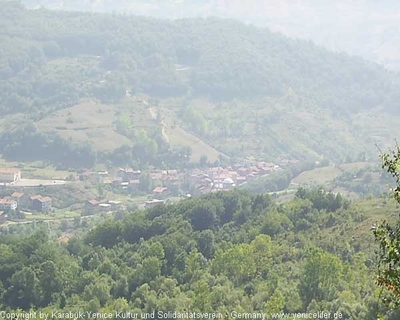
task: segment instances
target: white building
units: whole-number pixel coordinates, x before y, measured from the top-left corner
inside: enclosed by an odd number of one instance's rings
[[[0,210],[5,210],[7,211],[12,210],[16,210],[17,208],[17,201],[14,200],[10,198],[2,198],[4,199],[0,199]]]
[[[225,178],[222,184],[223,188],[223,189],[228,190],[232,189],[235,185],[234,181],[230,178],[226,178],[226,180]]]
[[[21,170],[16,168],[0,168],[0,183],[13,183],[21,179]]]

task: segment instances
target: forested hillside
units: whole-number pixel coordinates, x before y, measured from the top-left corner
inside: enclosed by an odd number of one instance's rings
[[[233,18],[252,24],[269,28],[292,37],[298,37],[304,39],[309,39],[332,50],[343,51],[353,54],[362,56],[372,61],[379,62],[389,69],[400,70],[400,59],[399,55],[400,41],[398,29],[398,22],[400,14],[399,2],[395,0],[374,1],[364,0],[346,1],[348,0],[330,1],[304,0],[300,1],[284,0],[248,0],[244,2],[240,0],[205,0],[201,1],[193,0],[122,0],[116,1],[98,0],[94,1],[84,0],[71,0],[67,1],[57,0],[23,0],[23,3],[31,7],[44,6],[48,8],[59,10],[78,10],[100,12],[128,12],[134,14],[164,18],[177,18],[213,16]]]
[[[283,96],[290,88],[303,99],[305,104],[312,103],[339,112],[352,112],[382,105],[386,109],[396,111],[394,106],[399,96],[398,79],[379,67],[356,58],[332,53],[306,42],[291,40],[265,30],[245,26],[234,21],[213,19],[182,20],[173,22],[126,16],[25,10],[17,5],[5,3],[1,8],[2,44],[3,49],[1,74],[3,79],[2,102],[2,113],[31,110],[35,107],[48,106],[52,109],[70,104],[85,96],[94,96],[107,101],[115,101],[124,96],[126,89],[155,96],[178,96],[187,94],[218,99],[269,97]],[[180,76],[175,65],[184,65],[191,68],[187,77]]]
[[[201,19],[168,21],[124,15],[98,14],[36,10],[30,11],[13,2],[3,2],[0,11],[0,38],[2,50],[0,65],[0,99],[1,129],[8,132],[8,136],[1,136],[2,146],[0,152],[9,156],[26,154],[23,144],[39,151],[40,146],[24,140],[25,125],[38,136],[37,141],[50,148],[37,154],[52,152],[53,140],[45,135],[69,131],[63,138],[77,144],[66,148],[75,152],[87,154],[90,160],[81,166],[90,166],[97,159],[108,158],[104,154],[94,155],[96,151],[111,153],[123,143],[129,148],[141,138],[143,110],[131,96],[144,95],[158,115],[158,126],[145,124],[146,135],[154,140],[154,148],[145,153],[168,152],[171,147],[164,144],[171,139],[178,145],[187,138],[185,130],[228,156],[249,155],[271,160],[283,155],[298,159],[313,158],[329,158],[340,161],[350,153],[368,152],[375,155],[374,143],[385,144],[399,129],[396,123],[399,116],[397,106],[400,94],[398,76],[388,72],[379,66],[344,54],[332,53],[309,42],[288,39],[265,29],[258,29],[231,20]],[[109,148],[100,148],[90,139],[95,135],[101,137],[112,136]],[[115,113],[104,123],[99,121],[105,105],[112,106]],[[93,111],[88,112],[83,101],[100,105]],[[60,123],[60,110],[67,109],[67,119]],[[122,104],[129,106],[131,114],[115,107]],[[90,120],[97,125],[95,133],[87,124]],[[85,139],[77,140],[77,132],[86,133]],[[387,123],[377,122],[376,116],[387,118]],[[79,122],[85,113],[84,125],[72,125]],[[58,123],[50,130],[46,123]]]
[[[0,248],[0,305],[3,310],[40,310],[46,312],[111,312],[115,318],[115,312],[157,312],[162,311],[219,312],[229,319],[231,312],[263,312],[268,315],[281,312],[340,312],[343,319],[376,319],[378,313],[386,314],[386,319],[398,319],[399,315],[379,304],[379,290],[373,285],[376,266],[375,248],[369,228],[373,221],[387,215],[389,211],[396,215],[398,208],[391,200],[383,199],[352,203],[338,195],[318,190],[299,189],[293,201],[278,205],[269,196],[253,195],[238,191],[211,194],[200,198],[185,200],[174,206],[159,206],[148,211],[140,211],[132,214],[120,213],[97,226],[82,238],[73,238],[66,244],[57,244],[48,239],[45,232],[41,231],[27,238],[17,238],[13,236],[2,236]]]

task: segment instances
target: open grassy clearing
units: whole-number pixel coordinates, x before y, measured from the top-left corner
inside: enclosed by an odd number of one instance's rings
[[[313,170],[304,172],[299,175],[292,180],[292,185],[299,187],[303,185],[316,185],[314,186],[326,185],[334,179],[340,176],[342,172],[338,167],[332,166],[317,168]]]
[[[80,143],[88,142],[94,146],[98,151],[111,151],[125,144],[129,144],[129,139],[117,133],[114,128],[113,123],[115,116],[115,109],[111,106],[90,102],[84,102],[75,106],[54,112],[47,117],[39,121],[37,124],[38,129],[44,132],[51,132],[57,134],[66,139],[70,139],[75,142]]]
[[[167,142],[174,146],[191,146],[193,153],[190,161],[197,162],[205,154],[211,162],[215,161],[222,152],[229,155],[254,156],[259,159],[272,160],[284,155],[300,159],[305,156],[316,158],[344,159],[349,155],[353,158],[364,151],[372,161],[377,160],[379,151],[375,146],[376,143],[383,151],[392,143],[393,136],[400,135],[400,129],[397,125],[400,117],[389,115],[379,110],[356,114],[351,118],[345,120],[323,110],[310,111],[272,104],[267,102],[256,107],[241,100],[223,104],[212,103],[204,99],[194,99],[189,102],[189,106],[200,112],[207,121],[208,128],[219,128],[225,119],[229,123],[234,124],[230,131],[233,135],[227,138],[220,137],[210,138],[211,145],[198,134],[194,135],[185,125],[182,112],[182,98],[152,101],[150,97],[125,97],[121,102],[109,105],[87,100],[75,106],[51,113],[36,124],[40,131],[54,133],[78,143],[90,142],[98,151],[112,151],[124,144],[131,145],[134,141],[116,132],[116,121],[128,122],[130,130],[150,130],[156,128],[161,130]],[[24,120],[20,114],[0,119],[0,131],[14,128]],[[240,123],[241,133],[235,136],[238,120]],[[378,114],[383,117],[384,121],[377,121]],[[41,176],[48,175],[44,172],[39,172]]]
[[[187,132],[179,127],[175,127],[175,128],[167,130],[166,134],[168,135],[170,142],[172,146],[188,146],[192,148],[191,162],[198,162],[203,155],[206,155],[209,162],[214,162],[219,158],[220,152],[215,149],[202,140],[198,138],[192,134]]]
[[[397,218],[400,212],[400,207],[398,203],[392,198],[388,199],[380,198],[375,198],[362,201],[353,202],[352,207],[361,215],[370,217],[366,220],[365,220],[355,228],[354,233],[355,235],[370,232],[372,226],[377,223],[381,222],[385,220],[390,221],[394,221],[395,218]]]
[[[26,215],[26,221],[49,220],[56,220],[69,219],[77,217],[79,217],[82,215],[78,212],[66,211],[67,212],[58,211],[53,214],[49,214],[35,213],[31,215]]]
[[[198,162],[203,155],[207,156],[208,161],[211,162],[217,161],[221,153],[221,152],[216,149],[200,138],[189,132],[180,126],[178,125],[180,116],[177,105],[183,103],[179,100],[170,99],[165,101],[158,107],[154,107],[150,108],[151,116],[155,116],[158,111],[161,116],[161,124],[163,127],[163,132],[167,138],[168,142],[173,146],[187,146],[192,148],[192,154],[189,160],[193,163]],[[190,103],[199,108],[204,108],[212,112],[213,106],[211,103],[204,100],[194,100]]]
[[[142,129],[147,130],[157,126],[162,127],[163,133],[172,146],[188,146],[192,148],[191,162],[198,162],[203,155],[207,156],[208,160],[212,162],[218,159],[220,152],[215,149],[197,137],[181,128],[173,125],[175,121],[171,111],[164,108],[150,107],[146,100],[134,97],[130,98],[127,97],[120,103],[113,105],[107,105],[94,102],[88,101],[67,109],[60,110],[52,114],[38,122],[38,128],[45,132],[53,132],[58,134],[64,138],[77,142],[90,142],[98,151],[112,151],[124,144],[131,145],[132,141],[126,137],[116,132],[114,122],[118,119],[126,119],[131,125],[131,130],[138,130]],[[157,123],[157,113],[161,111],[162,119],[161,123]]]
[[[339,166],[330,166],[319,168],[304,172],[299,175],[292,180],[292,185],[296,186],[309,185],[321,186],[322,185],[328,185],[333,180],[338,177],[345,172],[350,172],[370,167],[376,167],[377,165],[376,163],[368,162],[356,162],[354,163],[343,164]]]
[[[370,173],[372,181],[379,183],[380,177],[380,171],[373,171],[378,169],[377,163],[367,162],[356,162],[354,163],[343,164],[339,166],[329,166],[315,169],[303,172],[292,180],[288,190],[296,190],[302,186],[308,186],[317,187],[321,186],[336,193],[340,193],[348,199],[360,199],[360,194],[343,187],[336,187],[332,185],[333,181],[346,172],[350,173],[365,168],[372,168]],[[353,180],[362,183],[362,179],[355,176]]]

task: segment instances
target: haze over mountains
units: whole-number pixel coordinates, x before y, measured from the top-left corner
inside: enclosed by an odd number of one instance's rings
[[[87,141],[99,151],[112,152],[122,144],[136,143],[145,122],[147,133],[155,139],[158,151],[169,141],[175,141],[177,146],[192,147],[193,140],[188,141],[188,134],[194,134],[199,139],[231,157],[242,155],[272,160],[284,154],[297,159],[326,157],[336,161],[365,152],[371,156],[376,155],[375,142],[382,147],[392,142],[393,134],[398,132],[399,77],[379,66],[344,54],[333,53],[305,41],[295,40],[231,20],[203,19],[168,21],[131,16],[27,10],[11,4],[1,8],[1,39],[4,52],[2,59],[2,86],[0,107],[4,129],[2,153],[16,154],[26,132],[54,132],[76,143]],[[35,126],[10,135],[10,130],[21,130],[24,120],[14,120],[22,114],[29,114],[30,119],[36,122]],[[143,94],[150,103],[148,107],[141,106],[130,96]],[[159,120],[158,124],[149,118],[149,107],[157,111]],[[216,151],[199,151],[199,157]],[[59,115],[59,109],[67,109],[65,117]],[[116,139],[115,132],[130,140]],[[95,140],[105,142],[102,146],[96,145]],[[115,117],[103,117],[108,111]],[[86,113],[93,108],[102,111]],[[95,105],[100,102],[104,108]]]
[[[400,17],[400,3],[394,0],[374,1],[365,0],[349,1],[344,0],[336,1],[326,1],[306,0],[302,1],[286,0],[250,0],[246,1],[234,0],[206,0],[202,1],[190,0],[173,1],[169,0],[153,0],[149,1],[139,0],[128,1],[124,0],[114,1],[99,0],[95,1],[28,0],[23,0],[29,7],[45,6],[53,9],[94,11],[107,12],[129,12],[135,14],[167,18],[199,17],[214,16],[236,19],[259,26],[264,26],[292,37],[299,37],[305,39],[309,39],[330,49],[338,51],[345,51],[349,53],[362,56],[370,60],[380,63],[393,70],[400,70],[400,35],[398,23]]]

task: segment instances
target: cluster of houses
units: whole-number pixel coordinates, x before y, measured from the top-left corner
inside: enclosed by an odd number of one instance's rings
[[[252,161],[244,164],[235,164],[225,168],[221,167],[212,167],[188,171],[168,170],[153,170],[148,174],[154,187],[152,191],[152,200],[145,201],[145,207],[150,208],[164,202],[165,199],[172,195],[177,196],[175,187],[182,187],[184,193],[188,192],[196,194],[205,194],[211,192],[230,190],[235,187],[269,174],[297,162],[296,160],[290,160],[285,159],[279,160],[278,164],[267,162],[260,162]],[[77,179],[95,184],[111,185],[115,187],[129,188],[139,190],[140,188],[140,181],[143,173],[139,170],[135,170],[131,168],[118,168],[115,172],[111,174],[107,171],[94,172],[88,171],[83,172]],[[52,206],[52,199],[49,197],[44,197],[40,195],[30,195],[18,192],[14,192],[11,196],[0,198],[0,223],[5,212],[19,208],[23,210],[32,210],[42,212],[49,211]],[[93,214],[97,212],[109,212],[123,209],[125,206],[118,201],[110,201],[102,203],[96,200],[90,200],[85,202],[85,210],[86,214]],[[12,184],[21,179],[21,170],[14,168],[0,169],[0,183],[8,184]]]
[[[199,194],[228,190],[272,173],[281,170],[290,165],[299,162],[295,160],[288,160],[284,159],[277,164],[266,162],[254,162],[247,166],[239,164],[232,165],[225,168],[221,167],[214,167],[203,169],[197,169],[184,173],[179,173],[175,170],[155,172],[151,174],[152,179],[158,181],[163,185],[156,187],[153,191],[153,200],[149,200],[145,202],[145,207],[150,208],[164,202],[165,197],[162,197],[164,193],[168,194],[168,183],[174,184],[179,182],[186,186],[192,186],[192,190]],[[187,196],[191,196],[189,193]]]
[[[12,210],[16,210],[18,208],[24,210],[32,210],[40,212],[44,212],[49,211],[52,207],[52,198],[39,195],[29,195],[25,193],[18,192],[14,192],[11,196],[7,196],[1,199],[0,200],[0,210],[8,211]]]
[[[140,177],[143,173],[139,170],[135,170],[131,168],[120,168],[115,171],[115,175],[111,178],[109,172],[105,171],[95,172],[87,171],[81,174],[79,178],[82,181],[88,181],[94,184],[113,185],[111,186],[127,188],[129,186],[139,186],[140,182]],[[178,185],[180,180],[179,175],[177,170],[155,170],[149,174],[151,179],[162,186],[168,187],[174,185]]]
[[[177,170],[157,170],[155,169],[150,172],[150,177],[155,187],[152,191],[152,195],[153,199],[145,202],[145,206],[148,208],[164,202],[167,197],[171,195],[170,191],[174,186],[189,187],[197,194],[204,194],[224,190],[228,190],[267,175],[275,171],[281,170],[285,167],[297,162],[296,160],[288,160],[284,159],[277,164],[266,162],[258,162],[254,161],[245,165],[241,164],[235,164],[225,168],[221,167],[213,167],[202,169],[195,169],[188,172],[181,172]],[[80,177],[81,180],[88,181],[98,184],[112,185],[118,187],[126,188],[134,186],[139,186],[142,172],[131,168],[120,168],[115,171],[112,179],[107,171],[99,172],[84,172]],[[90,212],[100,211],[109,209],[109,203],[100,204],[96,200],[92,200],[87,203],[87,211]]]
[[[86,171],[80,175],[79,179],[82,181],[88,181],[94,184],[112,185],[112,186],[116,187],[120,186],[124,187],[128,187],[130,185],[139,185],[139,178],[141,174],[141,170],[134,170],[130,168],[119,168],[115,173],[114,178],[110,178],[110,175],[108,171],[104,171],[96,172]]]
[[[0,224],[5,222],[6,218],[7,212],[14,211],[18,209],[25,210],[31,210],[39,212],[48,212],[52,207],[52,199],[49,197],[44,197],[40,195],[34,195],[30,196],[25,193],[15,192],[9,196],[0,198]]]
[[[199,193],[202,194],[224,190],[228,190],[272,173],[276,171],[281,170],[283,166],[289,165],[289,162],[281,166],[273,163],[265,162],[256,162],[249,166],[244,166],[240,164],[231,165],[225,168],[221,167],[214,167],[203,170],[197,169],[189,173],[184,176],[184,183],[194,186],[195,190]]]
[[[111,186],[125,188],[132,187],[137,188],[140,183],[140,177],[143,173],[139,170],[135,170],[131,168],[120,168],[116,170],[113,178],[110,178],[109,173],[105,171],[96,173],[92,172],[85,172],[80,176],[80,180],[85,181],[89,181],[96,184],[113,185]],[[152,191],[153,200],[149,200],[145,202],[145,207],[148,208],[164,202],[164,199],[168,197],[170,187],[179,185],[181,181],[180,173],[176,170],[155,170],[149,174],[151,179],[156,187]],[[88,214],[93,214],[98,212],[113,211],[123,208],[123,206],[120,202],[112,201],[105,203],[101,203],[96,200],[88,200],[85,205],[85,212]]]
[[[276,164],[268,162],[259,162],[253,161],[244,164],[236,164],[226,167],[213,167],[182,172],[177,170],[158,170],[154,168],[149,174],[153,186],[155,186],[152,192],[152,199],[144,202],[145,207],[150,208],[162,203],[170,196],[175,194],[170,190],[178,190],[173,187],[180,187],[187,190],[182,191],[198,194],[204,194],[212,192],[228,190],[272,173],[297,162],[296,160],[292,160],[282,159]],[[82,181],[88,181],[94,184],[98,184],[111,185],[115,187],[130,188],[139,188],[142,171],[129,168],[119,168],[112,174],[106,171],[94,172],[86,171],[76,178]],[[0,199],[0,223],[4,222],[7,211],[20,209],[41,212],[49,211],[52,207],[52,198],[39,195],[32,195],[20,192],[14,192],[13,194]],[[86,202],[84,207],[86,214],[94,214],[98,212],[110,212],[126,209],[124,205],[119,201],[100,202],[96,200],[90,200]],[[0,184],[12,184],[21,179],[21,170],[14,168],[0,169]]]

